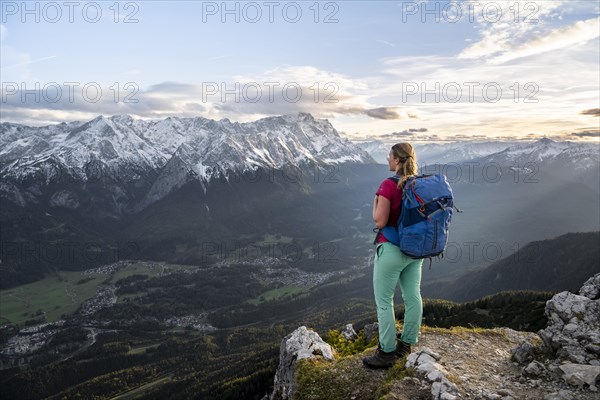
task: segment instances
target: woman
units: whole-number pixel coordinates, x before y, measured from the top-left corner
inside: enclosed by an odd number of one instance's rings
[[[373,284],[376,304],[379,329],[379,347],[374,355],[363,359],[363,363],[369,368],[388,368],[392,366],[398,357],[403,357],[411,352],[411,345],[418,342],[422,318],[422,300],[420,292],[421,270],[423,259],[413,259],[403,254],[398,247],[387,240],[382,234],[378,234],[376,241],[376,251],[373,275]],[[390,171],[395,171],[400,178],[397,184],[392,180],[386,178],[381,184],[377,190],[373,205],[373,218],[379,230],[387,225],[395,227],[401,211],[402,187],[409,177],[417,175],[417,164],[416,155],[411,144],[407,143],[399,143],[392,146],[387,158]],[[393,300],[395,288],[399,281],[405,308],[404,322],[402,331],[396,339],[396,332]]]

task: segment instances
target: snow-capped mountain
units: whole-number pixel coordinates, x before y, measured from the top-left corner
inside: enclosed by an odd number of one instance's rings
[[[458,141],[460,142],[440,143],[435,143],[415,144],[415,150],[417,154],[417,158],[420,165],[424,165],[458,163],[469,161],[495,153],[503,150],[507,147],[515,144],[517,142],[509,141]]]
[[[207,177],[205,167],[214,167],[216,163],[225,169],[239,170],[254,169],[259,166],[266,167],[280,167],[287,163],[297,164],[303,161],[311,161],[317,163],[374,162],[367,153],[359,150],[351,141],[342,138],[328,120],[315,120],[309,113],[271,117],[248,123],[231,122],[227,119],[217,121],[204,118],[168,118],[158,121],[135,120],[126,114],[109,117],[100,116],[83,124],[78,121],[43,127],[30,127],[6,122],[0,125],[0,160],[3,175],[22,176],[51,158],[61,163],[84,181],[87,177],[83,169],[89,161],[96,159],[111,167],[136,165],[157,168],[163,167],[172,156],[186,154],[185,158],[202,177]]]
[[[437,163],[442,164],[465,162],[501,151],[512,145],[518,143],[513,141],[458,141],[460,142],[437,143],[422,143],[416,142],[412,143],[417,154],[417,159],[420,166],[432,165]],[[378,163],[387,164],[386,157],[394,143],[391,143],[375,140],[363,142],[356,142],[359,146],[370,154]]]
[[[521,143],[510,146],[502,151],[484,156],[479,158],[478,161],[485,162],[494,162],[501,165],[511,165],[516,164],[522,167],[527,163],[532,163],[548,165],[553,165],[571,168],[575,170],[589,170],[594,168],[598,168],[600,161],[600,148],[598,144],[590,143],[574,143],[569,141],[557,142],[547,138],[544,138],[532,143]]]
[[[581,171],[588,171],[598,167],[600,160],[600,146],[595,143],[558,142],[547,138],[543,138],[533,142],[522,142],[512,141],[494,142],[490,141],[480,142],[472,141],[441,143],[413,143],[416,152],[419,166],[427,166],[438,164],[460,163],[469,161],[483,164],[492,162],[505,166],[514,166],[521,168],[530,163],[568,167]],[[392,145],[381,141],[369,141],[357,144],[371,155],[380,163],[387,163],[385,158]]]
[[[328,120],[316,120],[309,114],[299,114],[265,118],[249,123],[232,122],[227,119],[217,121],[204,118],[181,118],[171,117],[158,121],[136,120],[127,115],[101,116],[83,123],[78,121],[43,127],[31,127],[4,122],[0,126],[0,175],[4,183],[0,188],[0,193],[6,198],[22,204],[36,194],[17,193],[16,182],[34,181],[34,192],[41,191],[40,186],[65,177],[82,182],[92,179],[109,178],[118,183],[135,183],[150,175],[152,186],[143,203],[146,205],[161,198],[172,190],[195,178],[205,184],[216,175],[226,175],[231,172],[242,172],[259,168],[281,168],[285,165],[356,163],[375,163],[370,155],[348,140],[342,138]]]
[[[519,181],[519,175],[524,181],[529,183],[538,182],[542,179],[560,181],[565,184],[578,183],[583,185],[596,193],[600,193],[600,146],[595,143],[576,143],[568,141],[558,142],[547,138],[543,138],[532,143],[520,143],[510,146],[502,151],[472,160],[473,164],[483,168],[494,165],[496,171],[500,165],[502,171],[513,177],[515,181]]]

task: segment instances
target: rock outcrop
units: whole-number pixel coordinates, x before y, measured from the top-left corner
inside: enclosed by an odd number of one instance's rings
[[[317,333],[308,329],[304,326],[301,326],[283,339],[280,348],[280,362],[274,378],[274,387],[273,392],[270,397],[271,400],[291,400],[296,387],[296,366],[298,361],[302,359],[308,359],[320,356],[328,360],[333,360],[335,352],[329,344],[325,343]]]
[[[455,400],[458,393],[457,386],[448,380],[446,376],[448,372],[442,365],[437,362],[441,360],[441,356],[427,347],[423,347],[420,351],[411,353],[408,357],[405,366],[414,368],[423,375],[426,380],[431,383],[431,391],[434,400]]]
[[[528,363],[522,372],[523,376],[551,379],[561,379],[570,385],[597,393],[600,379],[600,272],[586,281],[577,294],[566,291],[556,294],[546,304],[545,312],[548,318],[548,323],[547,327],[539,331],[538,335],[542,340],[542,346],[537,346],[528,341],[521,342],[513,351],[512,359],[521,364]]]
[[[549,320],[547,327],[538,332],[548,350],[556,353],[557,361],[568,361],[578,364],[587,364],[600,366],[600,272],[584,283],[578,295],[566,291],[556,294],[546,305],[546,314]]]
[[[345,340],[354,340],[358,338],[358,336],[355,330],[354,329],[352,324],[347,324],[345,328],[341,333]]]

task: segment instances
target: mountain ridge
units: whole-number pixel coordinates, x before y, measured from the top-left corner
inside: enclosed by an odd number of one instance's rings
[[[289,168],[322,168],[343,163],[375,163],[371,156],[348,140],[342,138],[328,120],[317,120],[309,113],[299,113],[265,118],[245,123],[232,122],[225,118],[217,121],[201,117],[191,118],[168,117],[162,120],[146,121],[133,119],[130,115],[99,116],[81,123],[76,121],[41,127],[32,127],[4,122],[0,126],[0,176],[2,180],[0,187],[0,197],[24,207],[29,202],[36,202],[51,183],[68,186],[75,182],[82,186],[101,181],[112,188],[114,198],[129,197],[127,204],[132,204],[132,191],[146,187],[144,198],[131,207],[117,206],[118,212],[137,212],[191,181],[199,181],[205,193],[210,179],[249,172]]]
[[[21,177],[25,168],[41,162],[53,154],[65,166],[83,180],[87,178],[81,171],[82,166],[90,160],[89,153],[93,154],[108,165],[117,160],[155,168],[162,168],[184,143],[197,152],[200,158],[214,164],[219,163],[242,171],[256,168],[243,168],[244,163],[255,166],[274,167],[305,161],[328,164],[343,162],[375,162],[372,158],[347,139],[342,138],[328,120],[316,120],[311,114],[299,113],[265,118],[245,123],[231,122],[227,118],[217,121],[201,117],[191,118],[169,117],[165,119],[147,121],[134,119],[128,115],[100,116],[82,123],[75,121],[41,127],[33,127],[5,122],[0,125],[0,162],[3,176]],[[244,156],[243,151],[246,146],[249,155]]]
[[[423,290],[426,294],[430,292],[442,298],[451,299],[455,301],[468,301],[507,290],[534,290],[549,291],[572,290],[578,287],[591,275],[600,272],[600,261],[599,249],[593,246],[598,243],[600,236],[600,232],[570,232],[550,239],[531,241],[513,253],[496,261],[490,265],[476,268],[465,272],[452,279],[441,282],[432,282],[424,286]],[[519,276],[518,280],[509,278]]]

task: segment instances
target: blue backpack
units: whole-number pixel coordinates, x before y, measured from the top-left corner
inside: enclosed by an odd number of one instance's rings
[[[401,213],[396,225],[398,227],[387,226],[379,230],[378,235],[383,234],[386,239],[399,247],[402,252],[409,257],[416,259],[429,258],[430,262],[429,269],[431,269],[431,257],[443,255],[448,239],[448,230],[454,208],[458,212],[463,212],[453,205],[453,194],[444,174],[424,174],[410,177],[406,182],[403,189]],[[401,177],[396,176],[388,178],[397,183]]]

